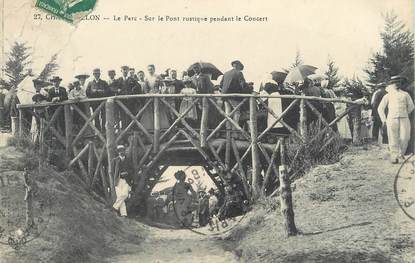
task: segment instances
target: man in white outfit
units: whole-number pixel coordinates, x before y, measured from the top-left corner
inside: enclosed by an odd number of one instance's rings
[[[388,86],[386,88],[387,94],[382,99],[378,107],[378,113],[383,125],[386,125],[389,138],[389,148],[391,160],[393,164],[399,163],[399,158],[403,158],[407,148],[410,137],[411,128],[410,125],[409,115],[414,109],[414,104],[409,94],[401,89],[403,79],[399,76],[392,76]],[[385,111],[388,107],[388,115],[386,118]]]
[[[125,147],[122,145],[118,145],[117,149],[119,156],[113,159],[114,175],[114,180],[116,196],[116,200],[112,207],[116,210],[119,210],[120,216],[125,217],[127,216],[127,211],[125,201],[129,196],[131,189],[130,185],[128,183],[132,175],[131,163],[128,159],[125,153]]]

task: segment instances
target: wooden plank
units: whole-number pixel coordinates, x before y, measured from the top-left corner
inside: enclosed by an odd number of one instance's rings
[[[58,117],[61,111],[62,111],[62,107],[58,107],[54,112],[52,115],[52,116],[48,122],[47,123],[46,128],[45,126],[45,131],[49,130],[50,128],[54,123]]]
[[[203,97],[202,102],[202,113],[201,120],[200,135],[201,147],[206,147],[207,135],[208,125],[209,105],[208,101],[206,97]]]
[[[115,126],[116,122],[115,117],[115,104],[114,99],[111,98],[106,101],[105,107],[106,113],[106,143],[108,167],[108,174],[110,186],[110,192],[111,202],[115,202],[115,190],[114,177],[113,172],[112,161],[115,157]]]
[[[186,108],[184,112],[180,113],[179,114],[174,122],[170,126],[163,134],[160,138],[160,141],[164,141],[163,140],[171,131],[171,130],[175,128],[175,127],[186,115],[195,105],[197,103],[198,99],[194,99],[196,100],[192,101],[191,105]],[[163,104],[168,103],[168,102],[162,100]]]
[[[250,118],[249,120],[251,137],[251,141],[252,149],[251,147],[252,167],[252,198],[255,202],[260,194],[259,178],[260,172],[260,162],[259,158],[257,140],[258,136],[257,131],[257,106],[255,97],[251,97],[249,103],[250,112],[249,114]]]
[[[287,115],[290,110],[297,104],[299,100],[297,99],[293,101],[292,101],[288,107],[278,116],[277,117],[273,124],[265,129],[258,137],[258,140],[261,140],[266,134],[268,132],[281,120],[282,120],[285,115]],[[268,109],[270,109],[269,107]]]
[[[21,139],[23,136],[23,115],[22,111],[24,110],[20,109],[18,110],[19,114],[18,112],[19,115],[18,124],[19,122],[18,127],[19,125],[18,130],[18,135]]]
[[[305,105],[305,101],[306,100],[302,99],[300,101],[300,117],[299,132],[302,138],[305,139],[306,139],[307,133],[307,113]]]
[[[232,125],[237,130],[245,137],[245,139],[249,141],[250,137],[250,135],[244,130],[240,127],[238,123],[237,123],[227,114],[217,105],[215,104],[213,104],[219,113],[227,119]],[[253,98],[255,99],[254,96]]]
[[[95,118],[101,111],[102,107],[103,108],[105,104],[104,102],[97,107],[93,113],[89,118],[75,105],[74,108],[81,117],[85,119],[85,123],[79,132],[76,136],[72,143],[72,145],[75,145],[82,136],[85,131],[88,127],[92,127],[92,128],[96,133],[99,138],[105,143],[106,139],[104,137],[101,133],[101,131],[92,124],[92,122]]]
[[[277,153],[279,153],[280,141],[281,140],[279,140],[274,149],[272,153],[270,161],[265,174],[264,179],[261,190],[262,194],[265,195],[265,189],[270,177],[272,168],[274,164]],[[278,179],[278,172],[276,175]],[[274,171],[275,172],[276,168]]]
[[[160,114],[159,105],[160,101],[159,98],[154,98],[154,125],[153,144],[153,153],[157,153],[159,151],[160,141]]]
[[[232,126],[230,122],[228,120],[226,123],[226,138],[225,157],[225,163],[226,169],[230,170],[230,163],[231,145],[231,135]],[[228,117],[231,111],[231,106],[229,102],[227,101],[225,101],[225,113]]]
[[[73,146],[72,148],[75,156],[79,156],[78,160],[77,158],[78,165],[84,178],[84,182],[88,184],[89,186],[89,179],[87,171],[83,163],[80,159],[80,157],[84,154],[80,154],[80,153],[76,147],[77,146]],[[88,149],[88,145],[86,145],[83,150],[85,149],[85,153]]]
[[[88,174],[89,178],[91,178],[93,177],[94,165],[94,156],[93,143],[94,142],[90,141],[88,143],[88,150],[89,148],[88,155]],[[91,181],[92,183],[92,180]]]
[[[299,234],[295,224],[294,216],[294,212],[292,204],[292,195],[289,176],[286,170],[285,155],[285,142],[284,138],[280,138],[280,146],[281,164],[279,172],[280,188],[280,194],[281,212],[283,216],[283,220],[285,232],[287,236],[293,236]]]
[[[237,164],[239,168],[239,173],[244,189],[246,195],[248,200],[252,199],[251,198],[251,194],[249,185],[247,181],[247,177],[244,169],[243,164],[240,158],[238,149],[234,139],[232,137],[231,141],[234,154]]]
[[[68,105],[64,105],[64,109],[65,127],[65,150],[66,158],[69,160],[71,157],[71,148],[73,136],[73,119],[72,112],[70,107],[72,106]]]
[[[133,132],[133,135],[130,148],[131,150],[132,163],[133,167],[133,171],[134,175],[137,175],[138,173],[138,138],[139,136],[137,131]]]
[[[77,153],[73,159],[69,162],[68,167],[69,168],[71,168],[84,154],[88,151],[89,147],[88,143],[87,145],[84,146],[80,152],[79,152],[76,150],[72,149],[73,151]]]
[[[116,141],[118,142],[131,128],[133,126],[134,122],[137,126],[143,133],[147,138],[147,139],[151,141],[152,137],[145,127],[138,121],[138,119],[144,112],[144,111],[152,101],[151,100],[147,101],[147,102],[143,108],[138,112],[136,116],[133,115],[130,111],[122,102],[117,100],[116,102],[125,113],[131,118],[131,122],[128,125],[124,130],[120,132]]]

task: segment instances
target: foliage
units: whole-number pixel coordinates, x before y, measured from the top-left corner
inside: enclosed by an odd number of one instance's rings
[[[324,72],[324,74],[327,78],[328,82],[328,88],[331,89],[334,87],[337,87],[341,79],[338,74],[338,72],[339,68],[336,65],[334,60],[329,56],[328,59],[327,65],[328,69]]]
[[[283,71],[285,71],[287,73],[292,69],[298,66],[303,64],[303,60],[301,54],[301,52],[297,49],[294,61],[289,67],[288,69],[283,69]]]
[[[31,55],[29,52],[30,48],[24,43],[20,43],[16,41],[11,48],[8,58],[3,69],[8,79],[1,79],[0,83],[4,88],[8,89],[12,88],[16,88],[19,83],[27,76],[33,74],[29,66],[31,63]]]
[[[48,63],[46,64],[41,72],[37,78],[43,81],[47,81],[51,76],[59,67],[58,63],[57,65],[57,60],[58,54],[54,54],[50,59]]]
[[[339,161],[345,147],[343,141],[337,133],[327,131],[319,134],[320,130],[316,123],[312,123],[308,128],[305,143],[299,138],[293,135],[290,136],[287,148],[287,155],[289,166],[289,171],[291,179],[293,180],[302,176],[314,166],[322,164],[322,165],[334,163]]]
[[[385,22],[383,31],[380,35],[383,43],[383,49],[373,54],[369,60],[368,67],[365,71],[369,82],[375,84],[387,81],[390,76],[399,74],[407,78],[410,84],[414,81],[414,35],[406,26],[398,17],[394,12],[389,12],[384,15],[384,20]]]
[[[341,91],[345,96],[352,97],[352,99],[363,98],[361,97],[367,96],[371,93],[370,91],[359,77],[353,76],[353,78],[345,78],[342,84],[342,85],[346,88]]]

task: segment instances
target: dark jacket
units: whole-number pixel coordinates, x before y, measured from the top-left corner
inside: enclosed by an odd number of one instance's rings
[[[125,179],[127,183],[131,185],[132,184],[133,176],[133,170],[131,158],[130,159],[127,155],[123,160],[118,156],[112,160],[114,169],[114,174],[113,172],[114,180],[114,184],[117,185],[120,178]]]
[[[68,100],[68,95],[66,89],[63,87],[59,87],[58,92],[55,91],[55,87],[53,87],[48,90],[49,97],[48,95],[48,100],[51,101],[54,99],[52,98],[59,98],[59,102],[61,102],[67,100]]]
[[[372,116],[375,117],[379,117],[379,115],[377,109],[382,99],[387,93],[385,90],[386,89],[380,89],[376,91],[375,91],[373,95],[371,106],[372,110]]]
[[[120,89],[121,90],[119,94],[116,95],[123,95],[142,94],[143,92],[143,90],[141,86],[135,78],[129,77],[128,76],[125,80],[123,77],[120,77],[117,81],[118,89]]]
[[[196,75],[192,77],[192,83],[195,85],[197,94],[209,94],[213,93],[213,88],[214,86],[209,77],[209,76],[203,73],[200,73],[200,74],[196,76]]]
[[[233,70],[228,71],[224,74],[220,85],[222,90],[222,93],[226,94],[227,93],[244,93],[244,89],[248,86],[241,71],[235,69],[231,69]]]
[[[88,83],[86,90],[86,94],[88,98],[95,98],[106,97],[111,95],[110,92],[107,82],[101,79],[100,78],[97,82],[95,79]]]

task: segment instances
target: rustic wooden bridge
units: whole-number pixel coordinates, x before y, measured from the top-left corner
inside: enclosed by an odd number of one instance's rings
[[[116,156],[116,145],[121,144],[128,145],[127,149],[131,157],[134,170],[135,193],[140,196],[148,196],[160,177],[169,165],[202,165],[212,180],[221,191],[231,175],[236,175],[242,183],[245,194],[252,202],[265,193],[271,181],[279,187],[287,211],[292,210],[288,175],[285,168],[286,162],[285,155],[288,135],[303,141],[316,139],[307,137],[308,118],[313,115],[320,130],[314,137],[325,135],[325,144],[320,147],[325,148],[337,133],[331,128],[354,107],[361,107],[360,103],[343,100],[289,95],[211,94],[184,95],[148,94],[122,96],[53,103],[19,105],[19,134],[22,136],[29,131],[25,122],[29,116],[36,118],[40,156],[45,155],[45,147],[52,140],[59,144],[58,148],[63,149],[68,169],[76,169],[86,184],[100,191],[110,203],[114,200],[115,194],[112,161]],[[351,106],[328,123],[315,104],[347,103]],[[267,100],[281,99],[285,104],[282,112],[277,113],[269,107]],[[189,122],[185,115],[195,106],[198,108],[199,120],[195,122]],[[192,101],[189,107],[180,113],[174,103],[185,98]],[[275,128],[279,122],[283,129]],[[166,116],[170,122],[165,126]],[[274,122],[268,121],[271,115]],[[236,115],[241,115],[238,121]],[[356,132],[355,139],[359,137]]]

